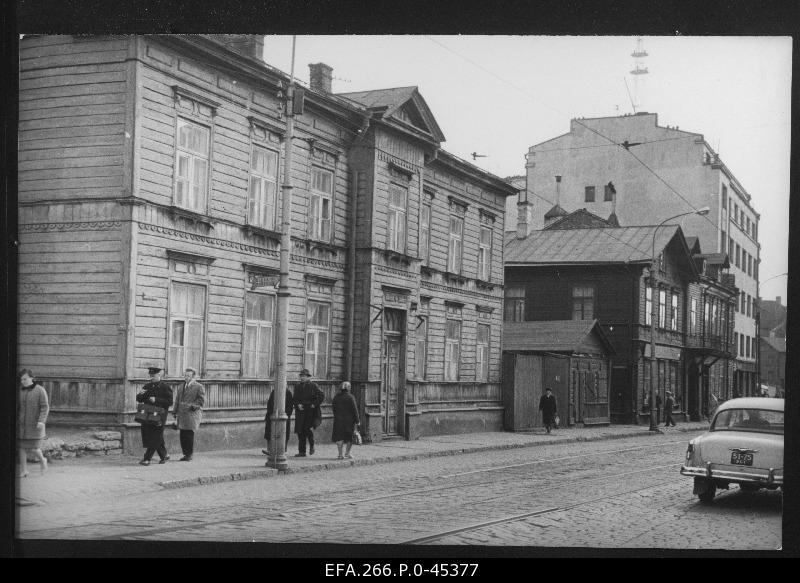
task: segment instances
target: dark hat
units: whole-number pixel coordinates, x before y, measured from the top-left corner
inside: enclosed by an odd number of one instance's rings
[[[308,369],[306,368],[305,368],[300,371],[299,376],[306,376],[310,377],[312,376]]]
[[[544,390],[552,392],[552,389],[550,387],[546,387],[546,389]]]
[[[162,371],[162,369],[157,367],[149,367],[148,370],[148,374],[151,375],[156,374]]]

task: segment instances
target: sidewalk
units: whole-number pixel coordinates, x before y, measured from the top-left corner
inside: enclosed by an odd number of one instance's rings
[[[85,500],[105,496],[119,496],[223,482],[277,476],[278,470],[265,467],[267,456],[257,449],[196,452],[192,462],[179,462],[180,452],[172,452],[170,461],[160,466],[157,455],[149,467],[138,465],[139,457],[125,455],[88,457],[50,461],[46,474],[42,475],[38,464],[28,463],[29,476],[17,480],[17,504],[21,506],[67,502],[80,497]],[[315,455],[302,458],[293,457],[297,449],[296,435],[291,439],[287,453],[288,473],[313,472],[358,465],[369,465],[475,452],[652,435],[646,426],[616,425],[611,426],[559,429],[548,435],[543,430],[529,433],[494,432],[424,437],[414,441],[392,440],[352,448],[353,460],[337,460],[337,449],[334,443],[318,443]],[[703,431],[708,428],[708,422],[688,422],[670,428],[658,427],[663,434]]]

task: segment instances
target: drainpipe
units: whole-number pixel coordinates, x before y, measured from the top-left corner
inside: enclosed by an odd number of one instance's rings
[[[352,382],[353,353],[354,341],[354,322],[356,274],[356,263],[357,211],[360,178],[363,173],[355,170],[352,175],[351,194],[350,242],[349,249],[349,284],[348,319],[347,346],[347,360],[345,366],[345,379]],[[356,388],[353,387],[354,394]]]

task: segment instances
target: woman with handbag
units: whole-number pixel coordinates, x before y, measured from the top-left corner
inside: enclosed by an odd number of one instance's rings
[[[22,478],[28,476],[27,465],[27,451],[32,450],[41,464],[42,474],[47,470],[47,461],[41,449],[43,440],[45,436],[45,424],[49,411],[49,405],[46,391],[43,387],[35,382],[33,373],[28,369],[23,369],[19,374],[19,381],[20,393],[17,405],[18,420],[17,424],[20,471],[17,477]]]
[[[157,421],[140,421],[142,442],[146,449],[143,459],[138,463],[145,466],[149,465],[154,452],[158,453],[160,459],[159,463],[164,464],[170,459],[165,446],[163,434],[169,408],[173,402],[173,395],[172,390],[168,384],[161,380],[161,369],[156,367],[150,367],[148,371],[151,379],[149,383],[145,384],[142,391],[136,395],[137,402],[161,408],[163,411],[159,413]]]
[[[355,398],[349,391],[351,386],[350,382],[344,381],[341,386],[340,391],[332,400],[333,422],[332,441],[336,442],[338,450],[338,459],[353,459],[350,452],[354,439],[354,435],[357,431],[359,420],[358,410]],[[345,455],[342,454],[344,442],[347,444]]]

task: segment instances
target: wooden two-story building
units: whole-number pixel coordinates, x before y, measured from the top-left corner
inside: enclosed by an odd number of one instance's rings
[[[19,187],[19,323],[18,366],[33,369],[51,397],[51,422],[124,429],[127,449],[138,447],[138,426],[132,422],[136,393],[147,380],[147,367],[162,366],[168,382],[178,382],[186,365],[198,368],[207,396],[199,448],[260,444],[265,406],[275,378],[276,276],[279,270],[281,189],[288,172],[292,188],[288,368],[290,383],[306,366],[326,393],[322,436],[328,432],[331,399],[341,380],[351,380],[364,417],[363,427],[369,439],[501,428],[500,356],[505,198],[517,192],[510,184],[442,150],[444,136],[416,87],[337,95],[331,92],[331,69],[320,62],[311,66],[310,82],[297,100],[293,142],[288,144],[285,94],[289,76],[264,62],[259,38],[251,35],[148,36],[25,36],[20,42]],[[285,168],[287,148],[292,148],[292,168]]]
[[[610,345],[611,368],[608,374],[608,394],[611,423],[645,422],[649,414],[650,375],[653,370],[657,393],[663,398],[668,389],[676,396],[676,414],[697,416],[702,399],[707,401],[710,378],[716,378],[716,368],[709,377],[709,369],[722,358],[727,363],[731,357],[728,338],[732,337],[731,298],[737,294],[721,278],[718,268],[725,265],[726,258],[693,256],[678,225],[617,227],[583,209],[570,214],[563,210],[552,214],[544,229],[528,233],[523,221],[518,232],[506,234],[505,263],[506,267],[505,322],[546,322],[570,320],[597,320]],[[650,346],[654,326],[655,354]],[[517,341],[516,350],[525,347]]]

